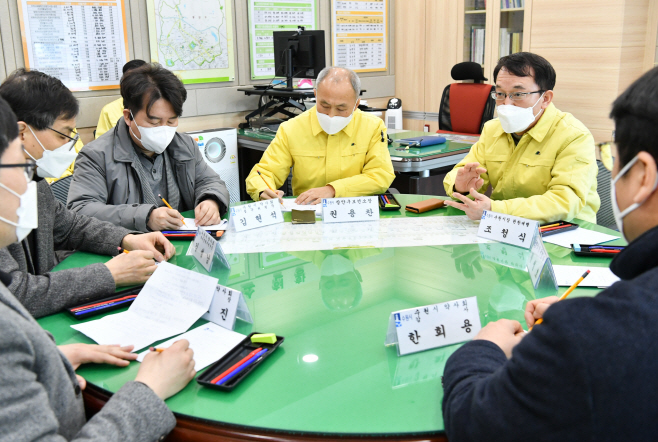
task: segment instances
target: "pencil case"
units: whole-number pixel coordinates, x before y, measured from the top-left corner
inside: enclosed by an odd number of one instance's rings
[[[282,336],[276,336],[277,340],[274,344],[260,343],[251,343],[251,336],[259,332],[255,332],[250,334],[242,341],[224,356],[208,368],[204,373],[197,377],[197,382],[202,386],[218,390],[227,391],[231,391],[266,359],[271,356],[284,340]],[[262,354],[259,358],[240,370],[239,366],[234,370],[239,372],[232,376],[228,372],[229,379],[221,384],[221,379],[216,382],[212,382],[237,364],[258,348],[269,350]]]
[[[577,229],[579,225],[572,223],[564,221],[557,221],[541,225],[540,226],[540,233],[542,237],[544,237]],[[547,228],[546,226],[551,226],[557,223],[557,226],[552,227],[547,227],[551,230],[541,230]]]
[[[572,249],[575,255],[579,256],[596,257],[613,258],[620,252],[603,252],[591,251],[591,249],[596,250],[617,250],[621,251],[624,250],[625,246],[613,246],[599,245],[571,244]]]
[[[400,210],[401,206],[397,200],[393,195],[393,194],[389,192],[385,192],[384,194],[378,195],[378,201],[379,209],[385,211],[395,211]],[[388,208],[386,203],[384,198],[388,199]]]
[[[130,306],[141,290],[144,285],[140,285],[135,287],[117,292],[112,296],[76,306],[66,309],[66,310],[70,315],[79,320],[102,314],[118,309]]]

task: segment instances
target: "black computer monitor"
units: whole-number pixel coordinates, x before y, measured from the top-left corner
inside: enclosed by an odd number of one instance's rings
[[[323,30],[301,30],[295,31],[273,31],[275,66],[275,77],[287,77],[287,87],[292,88],[292,78],[316,78],[321,70],[325,68],[326,64],[325,57],[325,43]]]

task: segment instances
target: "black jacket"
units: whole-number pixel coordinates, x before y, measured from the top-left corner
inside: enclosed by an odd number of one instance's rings
[[[551,306],[545,316],[543,324],[535,328],[514,348],[511,359],[507,360],[501,349],[489,341],[471,341],[455,352],[447,362],[444,374],[443,413],[447,436],[451,442],[470,441],[616,441],[657,440],[658,431],[658,226],[642,235],[613,260],[611,270],[623,280],[594,297],[569,299]]]

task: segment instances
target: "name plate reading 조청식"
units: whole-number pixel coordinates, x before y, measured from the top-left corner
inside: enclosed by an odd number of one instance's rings
[[[267,200],[236,206],[230,207],[230,222],[237,232],[248,230],[284,222],[280,203],[278,199]]]
[[[363,197],[336,198],[326,199],[322,199],[322,203],[323,223],[336,223],[345,222],[368,221],[380,220],[377,196],[365,196]]]
[[[399,356],[471,340],[481,330],[481,325],[476,296],[437,304],[403,310],[392,313],[389,319],[389,324],[385,346],[397,344]]]
[[[208,312],[203,315],[202,318],[219,325],[229,330],[233,330],[236,317],[249,323],[254,323],[243,294],[239,291],[217,284],[214,295],[210,306]]]
[[[509,244],[527,249],[531,247],[535,234],[538,234],[540,224],[536,221],[510,215],[506,215],[489,211],[484,211],[481,220],[477,236],[485,239],[492,240]]]
[[[194,241],[191,245],[192,254],[203,267],[209,272],[211,271],[215,256],[226,268],[230,269],[230,265],[219,243],[208,233],[203,228],[199,227],[197,230]]]

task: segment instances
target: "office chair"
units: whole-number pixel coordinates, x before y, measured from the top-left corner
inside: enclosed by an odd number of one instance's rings
[[[61,203],[65,205],[67,204],[67,200],[69,189],[73,176],[69,176],[58,180],[52,183],[50,187],[56,199],[60,201]]]
[[[601,201],[601,205],[596,215],[596,224],[615,230],[617,230],[617,226],[614,217],[610,195],[610,187],[611,173],[604,165],[602,161],[597,159],[598,172],[597,177],[597,192]]]
[[[473,83],[453,83],[445,87],[442,96],[439,114],[439,129],[436,133],[448,133],[479,136],[485,123],[493,118],[495,106],[495,101],[491,96],[491,92],[496,90],[494,86],[481,83],[488,80],[483,75],[483,68],[476,62],[463,62],[455,65],[451,71],[452,78],[457,81],[473,80]]]

